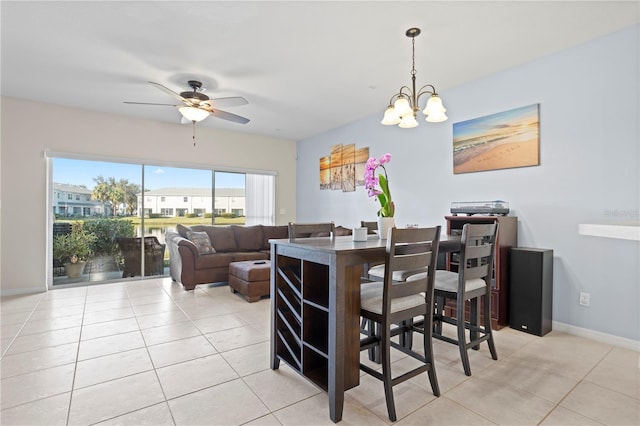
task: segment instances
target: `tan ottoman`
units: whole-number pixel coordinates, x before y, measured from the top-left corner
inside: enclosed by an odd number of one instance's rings
[[[229,286],[232,293],[238,292],[244,296],[248,302],[253,302],[258,301],[261,297],[270,295],[270,260],[264,261],[249,261],[233,262],[229,264]]]

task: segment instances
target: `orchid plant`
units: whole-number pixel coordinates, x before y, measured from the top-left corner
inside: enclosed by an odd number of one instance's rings
[[[381,217],[394,217],[395,210],[395,206],[392,200],[388,184],[388,178],[386,169],[384,165],[390,162],[391,158],[391,153],[386,153],[378,159],[374,157],[369,158],[366,164],[364,176],[366,188],[370,197],[377,197],[380,203],[380,209],[377,214]],[[376,177],[376,171],[380,167],[384,173],[379,173]]]

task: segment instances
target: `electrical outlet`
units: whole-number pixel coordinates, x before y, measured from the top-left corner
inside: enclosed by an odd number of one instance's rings
[[[586,292],[580,292],[580,295],[579,304],[583,306],[590,306],[590,294]]]

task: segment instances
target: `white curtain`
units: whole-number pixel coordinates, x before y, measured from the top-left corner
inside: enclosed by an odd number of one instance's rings
[[[246,226],[261,224],[264,225],[275,225],[275,176],[271,175],[263,175],[246,173]]]

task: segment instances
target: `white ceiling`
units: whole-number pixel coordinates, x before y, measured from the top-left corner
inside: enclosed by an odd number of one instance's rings
[[[173,103],[173,99],[145,82],[156,81],[178,92],[186,90],[187,79],[203,80],[209,97],[244,96],[250,105],[231,107],[227,111],[250,118],[252,122],[242,125],[210,117],[198,125],[300,140],[384,110],[391,95],[410,83],[411,43],[404,33],[410,27],[421,27],[422,33],[416,40],[417,85],[433,84],[439,92],[566,48],[639,22],[639,1],[465,1],[299,1],[117,2],[73,1],[17,2],[1,1],[1,95],[178,124],[181,116],[174,107],[127,105],[123,101]]]

